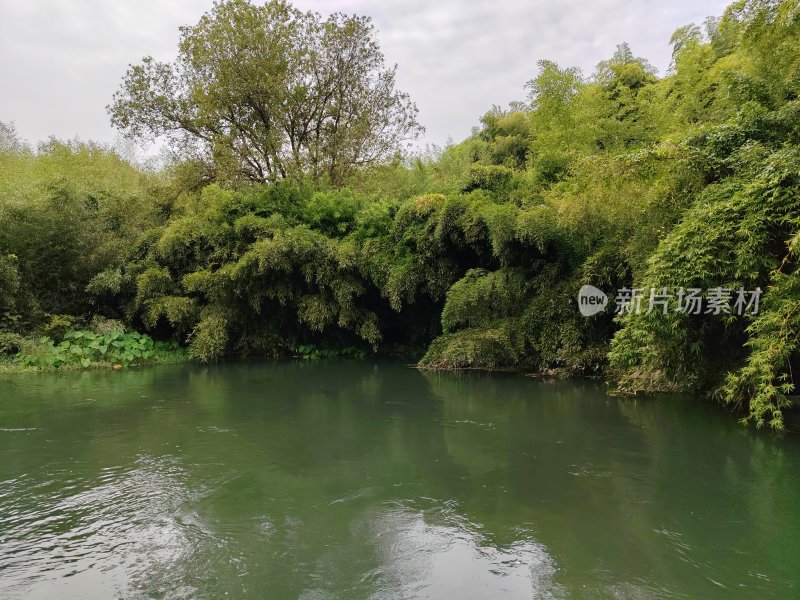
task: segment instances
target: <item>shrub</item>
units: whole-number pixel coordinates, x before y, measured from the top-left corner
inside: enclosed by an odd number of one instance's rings
[[[25,347],[25,340],[21,335],[14,333],[0,333],[0,356],[5,357],[10,357],[19,353]]]
[[[14,357],[14,361],[23,368],[32,368],[36,369],[90,367],[119,365],[126,366],[166,359],[170,353],[180,356],[175,343],[156,342],[149,336],[135,332],[98,334],[91,331],[68,331],[61,342],[57,343],[45,336],[23,343]]]
[[[480,189],[494,193],[497,198],[506,198],[511,190],[511,184],[514,174],[513,170],[507,167],[499,165],[476,165],[470,166],[467,181],[464,187],[464,191],[468,192],[473,190]]]
[[[491,329],[466,329],[453,333],[445,334],[435,339],[430,345],[425,355],[420,362],[420,366],[430,369],[476,369],[491,370],[512,368],[518,366],[521,356],[521,348],[513,333],[513,323],[507,323],[502,327]]]
[[[75,320],[74,317],[67,315],[50,315],[47,321],[42,327],[42,333],[46,336],[51,338],[58,342],[62,340],[67,332],[72,328]]]

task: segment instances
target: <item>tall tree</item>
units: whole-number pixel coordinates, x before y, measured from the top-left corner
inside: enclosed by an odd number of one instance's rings
[[[407,94],[395,89],[396,66],[386,69],[370,18],[336,13],[324,20],[318,13],[299,11],[283,0],[272,0],[261,6],[242,0],[218,1],[193,27],[181,27],[178,58],[172,63],[157,62],[151,56],[129,69],[109,108],[112,124],[134,138],[166,136],[181,152],[207,156],[222,173],[262,182],[298,176],[326,179],[338,186],[360,165],[370,164],[396,154],[405,143],[421,134],[415,105]]]

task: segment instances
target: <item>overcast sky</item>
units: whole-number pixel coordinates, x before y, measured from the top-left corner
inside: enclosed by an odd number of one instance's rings
[[[523,84],[535,75],[537,60],[551,59],[563,66],[578,66],[589,75],[596,63],[610,56],[618,43],[628,42],[636,55],[645,57],[663,74],[670,62],[669,38],[677,27],[693,22],[700,24],[708,15],[720,15],[728,2],[717,0],[296,0],[295,5],[325,14],[336,11],[372,16],[388,63],[398,63],[398,87],[410,93],[420,109],[420,120],[427,129],[423,142],[442,144],[450,137],[457,141],[465,137],[486,109],[524,98]],[[211,5],[211,0],[0,0],[0,121],[14,121],[21,136],[33,143],[53,135],[111,142],[117,137],[104,110],[129,64],[148,54],[165,61],[175,56],[178,25],[193,24]]]

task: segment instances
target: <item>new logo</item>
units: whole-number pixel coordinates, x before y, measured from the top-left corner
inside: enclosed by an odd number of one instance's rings
[[[581,315],[588,317],[604,311],[608,303],[608,297],[603,291],[591,285],[585,285],[580,288],[578,296],[578,304]]]

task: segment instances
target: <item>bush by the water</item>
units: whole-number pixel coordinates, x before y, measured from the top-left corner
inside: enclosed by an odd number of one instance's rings
[[[175,341],[155,341],[148,335],[135,332],[128,333],[116,332],[101,334],[90,331],[67,331],[58,342],[47,336],[36,338],[25,338],[16,334],[0,334],[0,351],[12,365],[24,369],[48,369],[104,367],[125,367],[134,365],[161,362],[174,362],[182,359],[183,355]]]

